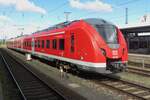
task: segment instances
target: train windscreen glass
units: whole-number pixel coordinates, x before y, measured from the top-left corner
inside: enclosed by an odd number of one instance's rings
[[[117,31],[116,27],[112,25],[94,25],[97,31],[102,37],[106,42],[106,43],[111,44],[118,44]]]

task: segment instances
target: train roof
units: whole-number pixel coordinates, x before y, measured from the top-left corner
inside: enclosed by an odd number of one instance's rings
[[[92,25],[100,25],[107,24],[111,25],[112,23],[100,18],[90,18],[86,19],[82,19],[85,21],[91,24]]]
[[[41,32],[47,32],[47,31],[56,29],[63,28],[67,26],[76,21],[78,21],[76,20],[74,21],[69,21],[60,23],[55,25],[42,30],[34,32],[33,34],[36,34],[37,32],[37,34]]]
[[[55,25],[42,30],[34,32],[33,34],[35,34],[40,32],[47,31],[55,29],[62,28],[66,26],[68,26],[66,25],[70,22],[63,22]]]
[[[37,32],[37,34],[41,32],[46,32],[50,30],[56,29],[63,28],[69,25],[74,22],[81,21],[79,20],[75,20],[73,21],[68,21],[60,23],[55,25],[42,30],[34,32],[33,34],[36,34]],[[86,18],[88,19],[83,19],[84,21],[89,23],[90,24],[94,25],[99,24],[97,25],[109,24],[113,24],[103,19],[97,18]]]
[[[81,21],[82,20],[92,25],[98,25],[96,24],[100,25],[109,24],[107,25],[111,25],[113,24],[103,19],[99,18],[86,18],[88,19],[84,19],[78,20],[70,21],[59,23],[55,25],[42,30],[34,32],[34,33],[31,34],[33,35],[26,35],[20,36],[23,38],[24,37],[29,38],[33,36],[36,36],[40,34],[48,34],[46,33],[52,30],[58,29],[66,27],[75,22]],[[19,37],[15,37],[18,38],[19,38]]]

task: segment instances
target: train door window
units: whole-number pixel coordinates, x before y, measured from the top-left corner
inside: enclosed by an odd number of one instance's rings
[[[42,40],[42,48],[44,48],[44,40]]]
[[[52,42],[53,46],[53,49],[57,49],[57,40],[55,38]]]
[[[37,42],[36,40],[34,46],[35,44],[35,49],[37,46]]]
[[[50,48],[50,40],[46,40],[46,48]]]
[[[59,39],[59,50],[64,50],[64,41],[65,43],[64,39]]]
[[[71,52],[74,52],[74,34],[72,32],[71,37]]]
[[[38,40],[38,48],[40,48],[40,40]]]
[[[33,48],[34,46],[34,42],[32,40],[31,45]]]

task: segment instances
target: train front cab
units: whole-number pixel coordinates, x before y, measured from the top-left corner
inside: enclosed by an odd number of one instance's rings
[[[96,55],[98,59],[99,56],[99,61],[101,61],[102,63],[101,59],[105,57],[105,61],[103,60],[103,63],[104,61],[106,65],[105,67],[107,68],[103,68],[99,70],[102,71],[109,71],[114,73],[119,72],[121,72],[126,69],[127,63],[128,54],[127,47],[125,40],[120,30],[115,26],[114,25],[103,20],[95,19],[84,20],[90,24],[91,30],[94,34],[96,38],[94,38],[97,43],[96,42],[97,46],[96,48],[97,55]],[[102,55],[99,55],[99,53],[100,51]],[[98,71],[97,67],[95,70]]]
[[[110,71],[115,73],[117,72],[121,72],[126,69],[127,63],[127,46],[126,46],[124,38],[122,34],[117,27],[113,26],[111,26],[112,30],[111,34],[109,34],[109,38],[107,39],[106,37],[104,40],[106,44],[104,48],[103,48],[106,52],[106,70],[110,70]],[[112,38],[112,40],[109,39]],[[108,29],[108,24],[107,27]],[[109,33],[108,31],[107,33]],[[101,33],[102,35],[102,32]]]

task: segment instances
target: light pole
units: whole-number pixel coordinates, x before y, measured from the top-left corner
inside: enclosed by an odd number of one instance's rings
[[[19,28],[17,29],[21,31],[21,32],[20,36],[24,36],[23,35],[24,28]]]
[[[70,21],[69,20],[69,14],[70,16],[71,12],[64,12],[66,18],[66,22]]]
[[[126,8],[125,11],[125,24],[128,24],[128,8]]]

